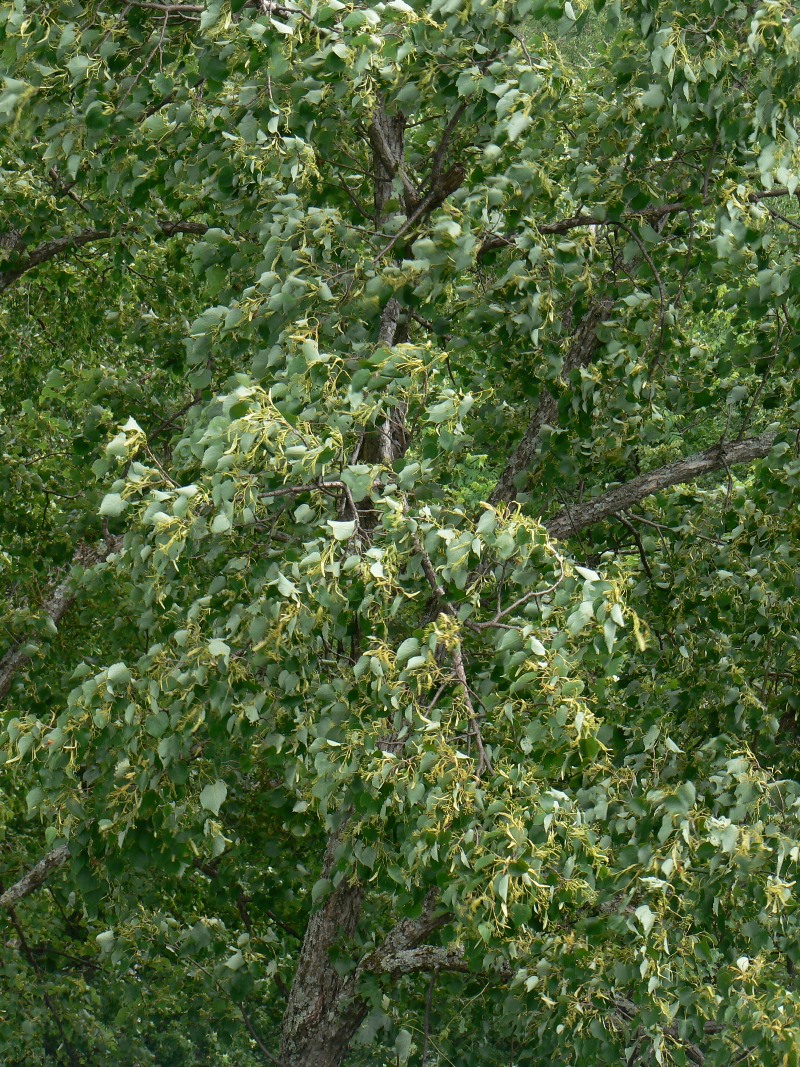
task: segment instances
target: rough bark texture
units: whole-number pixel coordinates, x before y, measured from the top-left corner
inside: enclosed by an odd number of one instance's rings
[[[438,908],[436,892],[427,894],[419,917],[400,921],[390,930],[382,944],[341,976],[333,965],[330,949],[354,933],[360,916],[362,897],[361,887],[342,883],[309,922],[297,971],[284,1018],[280,1062],[287,1067],[339,1067],[344,1061],[351,1042],[368,1011],[368,1006],[358,994],[359,980],[366,974],[383,974],[395,978],[405,974],[437,970],[468,971],[460,946],[431,946],[423,943],[453,918]],[[324,870],[331,871],[339,835],[332,837],[326,853]]]
[[[69,857],[68,845],[64,844],[55,849],[41,860],[28,872],[0,895],[0,909],[6,909],[11,908],[20,900],[33,892],[46,882],[52,873],[65,864]]]
[[[367,1013],[367,1006],[356,994],[357,972],[352,969],[342,975],[336,967],[333,954],[336,949],[344,950],[356,931],[361,912],[363,888],[344,879],[309,920],[282,1024],[280,1063],[288,1067],[337,1067],[343,1062],[353,1037]],[[361,451],[362,460],[390,465],[405,449],[404,410],[391,413],[375,431],[365,435]],[[378,338],[380,343],[390,348],[398,339],[402,310],[398,301],[391,297],[382,313]],[[330,836],[323,865],[322,877],[330,877],[334,869],[339,833]],[[373,514],[369,508],[359,510],[360,522],[370,527]]]
[[[359,961],[356,955],[347,960],[348,943],[353,941],[361,915],[363,888],[349,882],[346,876],[309,919],[282,1023],[280,1061],[283,1067],[340,1067],[369,1007],[358,993],[359,978],[366,973],[402,974],[427,969],[464,967],[459,950],[421,944],[450,918],[437,913],[435,895],[427,897],[420,918],[396,923],[381,946]],[[375,111],[368,134],[373,158],[375,224],[380,227],[395,192],[395,182],[401,183],[400,197],[408,219],[375,259],[388,255],[397,242],[440,205],[463,182],[464,170],[459,164],[444,170],[448,147],[463,109],[458,107],[448,123],[433,158],[427,191],[418,190],[404,169],[404,136],[406,120],[402,114],[387,115],[381,107]],[[357,455],[361,461],[389,466],[406,451],[405,409],[401,406],[390,412],[373,431],[365,433]],[[407,339],[407,327],[400,302],[392,296],[383,308],[377,332],[377,344],[390,348]],[[341,831],[330,836],[323,864],[323,877],[330,877],[334,871]],[[368,529],[374,518],[368,505],[356,510],[362,526]],[[336,968],[336,955],[342,955],[349,966]]]
[[[376,463],[390,467],[394,461],[405,453],[407,446],[405,423],[405,406],[401,405],[394,409],[375,430],[365,434],[359,457],[364,463]],[[381,318],[378,337],[379,343],[389,348],[405,339],[405,325],[402,321],[402,307],[393,296],[385,305]]]
[[[647,497],[668,487],[693,481],[706,474],[766,457],[771,450],[776,437],[773,432],[753,439],[724,443],[643,474],[629,482],[611,489],[595,498],[562,510],[544,524],[554,538],[563,538],[579,532],[590,525],[618,512],[624,511]]]
[[[343,1062],[351,1041],[367,1012],[367,1005],[355,997],[352,978],[341,975],[336,968],[332,952],[337,946],[345,950],[347,940],[354,935],[361,912],[363,891],[361,887],[343,882],[311,917],[305,934],[299,963],[291,989],[282,1025],[281,1060],[287,1067],[336,1067]]]
[[[356,931],[361,912],[363,889],[344,880],[312,915],[307,928],[283,1020],[280,1062],[286,1067],[338,1067],[344,1061],[351,1042],[368,1009],[357,993],[358,977],[367,972],[398,974],[429,968],[461,966],[458,950],[419,946],[448,919],[436,915],[435,897],[427,898],[420,919],[398,923],[387,936],[383,945],[361,962],[355,959],[344,977],[338,971],[332,957],[333,949],[344,948]],[[406,214],[406,222],[376,257],[376,261],[389,254],[395,245],[445,201],[462,183],[465,171],[459,163],[444,169],[448,150],[465,105],[458,106],[448,122],[432,158],[427,190],[417,189],[404,168],[406,118],[401,113],[387,114],[381,106],[375,110],[368,134],[373,160],[375,225],[380,228],[394,194],[396,181],[401,184],[400,198]],[[365,433],[357,456],[361,461],[389,466],[407,450],[404,406],[400,406],[389,413],[373,431]],[[377,343],[388,348],[407,340],[407,326],[400,303],[392,296],[383,308],[377,334]],[[322,869],[326,878],[332,872],[339,836],[331,835]],[[375,518],[368,505],[357,510],[362,527],[369,528]]]
[[[426,897],[419,918],[400,920],[390,931],[381,946],[361,962],[356,973],[356,980],[362,973],[388,974],[395,977],[405,974],[434,969],[466,970],[460,946],[435,946],[423,944],[431,935],[451,921],[453,917],[450,913],[439,910],[437,905],[438,895],[431,890]]]
[[[353,999],[353,980],[351,975],[340,975],[331,953],[337,946],[343,950],[355,933],[361,913],[363,890],[359,884],[350,884],[345,878],[309,920],[283,1020],[280,1058],[285,1067],[335,1067],[343,1061],[352,1038],[366,1013],[366,1005]],[[322,877],[330,877],[333,873],[340,834],[336,833],[330,836],[323,864]]]
[[[374,169],[374,215],[376,226],[380,226],[384,217],[386,206],[392,197],[394,177],[402,167],[404,151],[404,134],[406,122],[405,116],[399,112],[389,117],[380,107],[374,114],[369,133],[373,153]],[[410,207],[415,199],[413,188],[401,170],[406,201]]]

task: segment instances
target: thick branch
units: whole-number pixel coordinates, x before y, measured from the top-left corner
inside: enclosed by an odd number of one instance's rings
[[[470,973],[470,968],[464,958],[463,949],[424,945],[416,948],[385,952],[373,955],[371,969],[374,973],[388,974],[393,977],[424,971],[444,970]]]
[[[441,910],[438,904],[438,894],[431,890],[426,897],[420,914],[417,918],[400,920],[388,933],[380,949],[375,954],[379,956],[404,951],[419,946],[435,932],[452,921],[453,915],[449,912]]]
[[[394,461],[405,453],[408,443],[406,437],[405,419],[406,411],[405,405],[399,405],[396,409],[391,410],[375,430],[365,434],[360,449],[361,462],[376,463],[390,467]],[[391,297],[384,308],[381,317],[378,334],[378,342],[389,349],[406,339],[405,325],[402,320],[403,309],[395,297]],[[371,508],[364,508],[368,513]]]
[[[378,108],[374,113],[369,130],[369,138],[373,151],[374,173],[374,206],[376,227],[379,227],[383,219],[386,206],[392,196],[392,179],[399,173],[404,188],[405,198],[410,209],[419,201],[419,194],[407,175],[403,163],[406,118],[400,111],[390,116],[382,108]]]
[[[204,5],[188,4],[166,4],[151,2],[146,2],[146,0],[127,0],[131,5],[139,8],[152,9],[164,15],[174,14],[203,13],[206,9]]]
[[[18,901],[35,891],[48,880],[52,873],[64,865],[69,857],[69,847],[65,844],[55,849],[41,860],[19,880],[0,895],[0,909],[7,909],[15,906]]]
[[[617,512],[626,510],[649,496],[669,487],[690,482],[706,474],[766,457],[771,450],[776,437],[776,433],[768,433],[759,437],[741,441],[722,443],[697,454],[673,462],[642,475],[629,482],[611,489],[599,496],[563,510],[545,523],[548,532],[555,538],[567,537]]]
[[[437,185],[429,191],[413,213],[407,219],[393,237],[381,250],[373,260],[373,265],[381,261],[408,232],[419,222],[427,218],[437,208],[442,205],[449,196],[459,188],[463,181],[466,173],[462,165],[456,164],[441,176]]]
[[[618,224],[622,221],[643,220],[650,222],[658,221],[672,215],[694,210],[699,206],[705,206],[711,202],[711,197],[705,196],[699,204],[682,201],[650,207],[624,213],[620,219],[603,219],[589,215],[574,216],[539,225],[537,229],[540,234],[549,235],[563,235],[575,229],[600,227]],[[516,237],[491,233],[485,238],[478,251],[479,259],[494,250],[513,245]],[[768,199],[783,198],[795,194],[800,201],[800,191],[793,194],[786,188],[780,188],[751,193],[746,198],[748,202],[754,204]]]
[[[338,1067],[352,1038],[366,1014],[366,1004],[353,998],[353,977],[339,972],[332,957],[333,950],[347,944],[355,934],[362,910],[363,888],[359,883],[343,879],[311,917],[308,923],[282,1023],[280,1060],[289,1067]],[[341,835],[347,824],[346,817],[339,829],[329,836],[322,867],[322,878],[332,877]]]
[[[0,274],[0,291],[9,287],[17,281],[23,274],[49,260],[56,257],[66,251],[72,250],[97,241],[105,240],[113,236],[112,230],[96,230],[92,229],[44,243],[35,248],[28,256],[22,259],[14,269],[5,271]]]
[[[130,226],[120,230],[100,229],[91,229],[45,242],[35,248],[26,256],[22,258],[10,269],[0,272],[0,293],[19,280],[24,274],[38,266],[69,251],[94,243],[135,232],[137,228]],[[168,237],[180,233],[203,235],[209,229],[206,224],[182,221],[160,221],[159,225],[163,234]]]
[[[363,973],[386,974],[394,977],[421,971],[446,970],[473,973],[465,959],[463,948],[459,946],[437,946],[423,943],[435,932],[453,920],[453,914],[440,909],[437,891],[432,891],[427,894],[420,916],[415,919],[402,920],[388,933],[382,945],[361,962],[356,972],[357,980]],[[494,972],[494,976],[502,980],[509,980],[514,972],[506,966]]]
[[[495,504],[513,501],[519,492],[517,480],[528,477],[533,466],[540,434],[544,426],[554,424],[558,410],[558,397],[546,388],[542,394],[533,417],[507,464],[491,497],[491,503]],[[597,332],[598,328],[613,306],[613,299],[607,298],[592,303],[580,322],[564,360],[561,375],[566,377],[575,370],[587,366],[592,362],[599,347]]]
[[[430,174],[430,184],[432,188],[437,186],[441,177],[448,148],[456,128],[467,107],[467,101],[463,100],[458,106],[449,120],[444,130],[438,146],[435,151],[433,156]]]

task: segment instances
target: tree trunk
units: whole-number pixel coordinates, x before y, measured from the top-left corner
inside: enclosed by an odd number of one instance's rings
[[[366,1005],[354,998],[352,968],[337,969],[333,951],[337,946],[344,948],[356,931],[361,912],[363,888],[344,879],[309,920],[282,1024],[280,1060],[283,1067],[338,1067],[343,1063],[351,1041],[366,1013]],[[329,837],[321,877],[328,878],[333,873],[341,829]]]
[[[428,901],[422,919],[398,924],[389,934],[381,952],[373,954],[370,965],[356,958],[336,960],[336,951],[344,952],[356,932],[361,914],[363,893],[362,887],[344,879],[309,920],[282,1024],[280,1060],[282,1067],[337,1067],[345,1061],[352,1040],[367,1013],[369,1007],[357,994],[357,980],[365,968],[403,974],[430,966],[433,949],[420,955],[412,952],[430,932],[439,928],[448,917],[435,917],[434,898]],[[420,220],[441,204],[463,179],[463,168],[455,167],[441,174],[448,142],[462,109],[451,119],[435,157],[427,199],[421,197],[403,169],[405,117],[399,112],[390,116],[380,106],[373,116],[369,134],[373,157],[375,227],[380,227],[393,196],[396,178],[402,186],[401,199],[409,219]],[[407,451],[406,406],[399,405],[363,436],[357,458],[362,462],[389,466]],[[407,324],[400,302],[392,295],[382,309],[376,342],[388,349],[407,340]],[[346,817],[339,830],[329,837],[321,876],[329,878],[335,870],[336,853]],[[361,525],[368,530],[374,523],[375,513],[368,501],[357,510]],[[443,958],[450,963],[452,953],[445,952]]]
[[[335,965],[332,950],[352,937],[356,929],[361,910],[362,888],[342,883],[309,921],[282,1025],[281,1060],[283,1067],[339,1067],[344,1061],[351,1042],[367,1011],[366,1004],[352,996],[352,980],[347,974],[341,975]]]

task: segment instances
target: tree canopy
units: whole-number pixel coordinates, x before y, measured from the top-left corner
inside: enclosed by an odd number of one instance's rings
[[[786,0],[632,0],[592,6],[547,0],[9,1],[0,12],[0,340],[0,606],[0,975],[0,1056],[4,1064],[133,1065],[567,1067],[800,1063],[797,726],[800,613],[800,302],[799,10]]]

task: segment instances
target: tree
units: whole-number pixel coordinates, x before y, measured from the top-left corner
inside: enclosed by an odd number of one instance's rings
[[[3,784],[4,1063],[260,1062],[330,1067],[344,1064],[798,1063],[797,909],[800,785],[793,777],[798,651],[798,193],[796,111],[799,17],[789,4],[636,3],[604,13],[531,1],[160,3],[34,5],[18,0],[2,13],[4,158],[3,289],[4,518]]]

